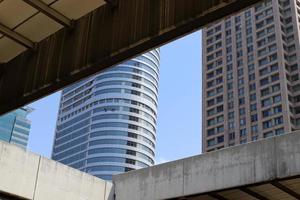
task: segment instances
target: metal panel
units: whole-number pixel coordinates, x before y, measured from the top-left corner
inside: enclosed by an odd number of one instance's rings
[[[207,24],[233,13],[260,1],[261,0],[213,0],[207,1],[191,0],[187,1],[177,0],[118,0],[118,6],[113,9],[108,3],[102,6],[90,13],[75,21],[73,29],[64,28],[47,38],[38,43],[35,51],[26,51],[4,65],[6,70],[4,74],[0,79],[0,115],[11,110],[29,103],[62,88],[70,84],[125,60],[196,30]]]
[[[50,7],[42,1],[38,0],[22,0],[25,2],[29,4],[33,7],[37,9],[39,11],[43,13],[55,21],[64,26],[71,26],[72,21],[54,9]]]
[[[286,193],[293,197],[297,199],[300,199],[300,194],[297,193],[291,189],[285,186],[279,182],[277,181],[275,181],[271,183],[272,185]]]
[[[33,48],[34,47],[34,43],[28,39],[21,35],[11,30],[7,27],[4,25],[0,23],[0,33],[1,33],[6,36],[13,40],[14,41],[24,46],[25,47],[29,48]]]

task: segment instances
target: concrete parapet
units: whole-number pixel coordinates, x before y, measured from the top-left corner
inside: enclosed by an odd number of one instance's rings
[[[155,166],[148,168],[114,176],[114,179],[116,200],[141,200],[168,199],[206,193],[210,192],[265,182],[300,175],[300,131],[294,133],[262,140],[221,150]]]
[[[0,142],[0,193],[9,194],[13,196],[17,196],[21,198],[39,200],[108,200],[112,198],[112,183],[100,179],[46,158],[33,154],[13,145]]]

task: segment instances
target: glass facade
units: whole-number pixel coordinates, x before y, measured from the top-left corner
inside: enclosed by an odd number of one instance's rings
[[[61,100],[53,149],[52,158],[62,163],[99,177],[106,180],[110,180],[113,174],[119,173],[150,166],[154,164],[156,136],[157,109],[158,99],[159,63],[159,50],[155,49],[136,58],[132,59],[112,68],[69,87],[63,90]]]
[[[27,118],[26,119],[28,113],[32,111],[30,108],[21,108],[19,109],[9,113],[2,116],[0,116],[0,140],[11,143],[15,144],[21,147],[26,148],[27,146],[31,123]]]

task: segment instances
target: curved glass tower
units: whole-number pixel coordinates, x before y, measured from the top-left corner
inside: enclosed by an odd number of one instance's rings
[[[63,90],[61,100],[52,155],[53,159],[96,176],[103,179],[110,180],[113,174],[125,172],[132,170],[150,166],[154,164],[156,133],[159,69],[159,50],[156,49],[142,55],[71,86]]]

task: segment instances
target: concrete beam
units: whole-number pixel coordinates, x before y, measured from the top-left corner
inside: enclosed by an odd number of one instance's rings
[[[113,192],[112,183],[100,179],[74,169],[43,157],[30,153],[29,153],[22,149],[13,145],[0,142],[0,200],[3,196],[9,196],[9,199],[50,200],[64,200],[68,199],[77,200],[81,200],[85,199],[92,200],[112,200],[113,196]]]
[[[114,176],[113,180],[115,184],[115,192],[117,200],[127,200],[125,199],[138,200],[174,199],[176,198],[193,196],[201,194],[221,194],[220,191],[235,188],[239,189],[248,186],[271,182],[273,180],[277,180],[286,179],[300,175],[300,132],[294,133],[255,142],[209,153],[160,165],[123,174]],[[296,195],[289,191],[291,195]]]
[[[10,29],[4,25],[0,23],[0,33],[14,41],[23,46],[27,48],[32,49],[34,48],[34,42],[31,41],[25,37],[18,33]]]
[[[64,26],[71,27],[72,25],[72,20],[69,19],[62,14],[57,11],[54,9],[50,7],[42,1],[40,0],[22,0],[33,7],[42,13],[46,15],[58,23]]]
[[[211,0],[207,1],[191,0],[187,1],[177,0],[118,0],[116,9],[112,9],[111,4],[106,4],[79,19],[75,21],[72,30],[66,27],[38,43],[35,51],[26,51],[5,64],[8,70],[5,76],[0,77],[0,115],[9,111],[25,105],[31,102],[61,89],[66,86],[89,76],[137,55],[183,36],[199,29],[203,26],[254,4],[262,0]]]
[[[0,186],[0,191],[4,193],[13,194],[11,195],[22,197],[26,199],[32,199],[34,195],[34,191],[36,186],[36,181],[39,163],[40,157],[34,154],[27,154],[23,149],[13,145],[9,145],[2,142],[0,142]]]

